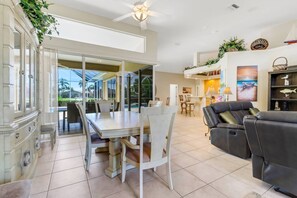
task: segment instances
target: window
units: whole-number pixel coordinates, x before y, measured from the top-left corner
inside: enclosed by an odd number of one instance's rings
[[[116,95],[116,78],[113,78],[107,81],[108,96],[108,99],[115,99]]]
[[[30,110],[31,109],[30,92],[30,52],[31,46],[28,41],[27,43],[26,41],[25,56],[25,74],[24,72],[25,78],[25,104],[26,110]]]
[[[56,16],[54,17],[58,20],[59,26],[59,35],[53,35],[51,36],[56,37],[85,43],[98,45],[108,47],[125,50],[134,52],[145,53],[145,41],[146,41],[145,37],[128,33],[105,28],[74,21]]]

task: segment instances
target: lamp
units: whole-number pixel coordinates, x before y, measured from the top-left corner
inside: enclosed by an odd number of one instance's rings
[[[217,94],[217,91],[213,88],[215,87],[209,87],[206,93],[206,96],[211,96],[211,103],[212,105],[212,100],[214,96],[213,95]]]
[[[284,43],[288,43],[289,45],[292,44],[297,43],[297,32],[295,23],[292,27],[285,40]]]
[[[140,2],[138,3],[136,3],[133,9],[133,18],[138,21],[141,22],[147,19],[149,13],[148,9],[149,8]]]
[[[229,95],[233,95],[232,94],[230,87],[225,87],[223,91],[223,94],[226,95],[226,101],[230,100],[229,99]]]

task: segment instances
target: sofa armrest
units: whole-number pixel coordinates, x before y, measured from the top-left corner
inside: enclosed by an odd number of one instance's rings
[[[266,112],[260,112],[257,114],[257,118],[260,120],[272,121],[281,122],[293,123],[297,123],[297,112],[279,111],[268,111]]]
[[[244,126],[243,125],[235,124],[222,123],[218,123],[220,124],[217,124],[217,128],[224,128],[235,129],[239,129],[244,130]]]

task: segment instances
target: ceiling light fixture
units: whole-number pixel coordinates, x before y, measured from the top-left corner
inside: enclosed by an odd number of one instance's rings
[[[149,15],[149,11],[147,6],[145,6],[142,2],[139,2],[135,3],[135,5],[133,9],[133,18],[138,21],[141,22],[147,19],[148,15]]]

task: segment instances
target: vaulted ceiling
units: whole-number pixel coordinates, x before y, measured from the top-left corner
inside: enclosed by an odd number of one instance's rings
[[[161,16],[148,18],[148,29],[158,32],[158,61],[161,63],[157,70],[169,72],[181,73],[185,66],[193,65],[193,54],[197,52],[204,52],[217,50],[219,45],[226,39],[235,36],[242,38],[249,42],[259,37],[262,31],[268,27],[297,19],[297,0],[193,0],[154,0],[150,9],[158,12],[162,14]],[[131,8],[125,6],[123,2],[133,4],[139,0],[51,0],[51,2],[67,6],[87,12],[113,19],[125,14],[131,12]],[[138,26],[139,24],[133,18],[127,18],[121,22]],[[236,4],[240,7],[237,9],[231,9],[231,4]]]

